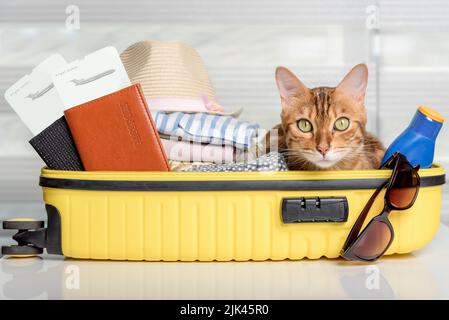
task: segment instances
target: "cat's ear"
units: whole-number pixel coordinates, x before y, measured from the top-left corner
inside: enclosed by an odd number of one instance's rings
[[[364,102],[367,84],[368,78],[368,69],[366,64],[358,64],[347,74],[339,84],[336,89],[336,93],[351,97],[358,103],[362,103]]]
[[[294,75],[291,71],[284,67],[277,67],[275,74],[276,81],[279,92],[281,97],[282,103],[283,108],[290,104],[291,104],[292,100],[294,97],[298,98],[302,96],[309,95],[310,93],[309,89]]]

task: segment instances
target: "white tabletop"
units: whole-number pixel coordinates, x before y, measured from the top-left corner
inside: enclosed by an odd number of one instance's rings
[[[129,262],[73,260],[55,256],[45,255],[41,258],[1,258],[0,263],[0,299],[172,299],[360,299],[367,298],[406,299],[431,298],[440,299],[449,298],[449,227],[441,225],[436,237],[428,246],[417,252],[408,255],[385,257],[378,262],[370,265],[349,263],[342,260],[320,260],[249,262]]]

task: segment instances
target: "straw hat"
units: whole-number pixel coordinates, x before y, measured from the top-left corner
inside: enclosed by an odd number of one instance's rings
[[[132,83],[140,83],[151,110],[156,110],[168,112],[202,112],[223,115],[239,116],[241,109],[227,114],[215,99],[216,95],[203,61],[195,49],[186,44],[177,42],[142,41],[129,46],[121,55],[122,61]]]

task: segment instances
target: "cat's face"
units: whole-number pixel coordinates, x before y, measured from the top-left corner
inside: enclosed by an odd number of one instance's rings
[[[318,168],[328,169],[334,167],[336,168],[349,158],[354,159],[361,150],[365,130],[366,118],[364,106],[364,99],[367,81],[367,69],[365,65],[356,65],[346,76],[336,88],[322,87],[309,89],[303,85],[297,77],[287,69],[281,67],[276,70],[276,79],[281,96],[282,108],[281,119],[287,147],[285,154],[291,164],[303,165],[307,162],[312,164]]]

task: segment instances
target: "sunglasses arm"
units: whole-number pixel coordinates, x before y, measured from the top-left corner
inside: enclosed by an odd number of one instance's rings
[[[343,247],[343,251],[345,251],[356,239],[359,233],[374,202],[378,195],[388,182],[389,181],[385,181],[379,188],[378,187],[371,197],[358,217],[349,234],[347,238]]]

